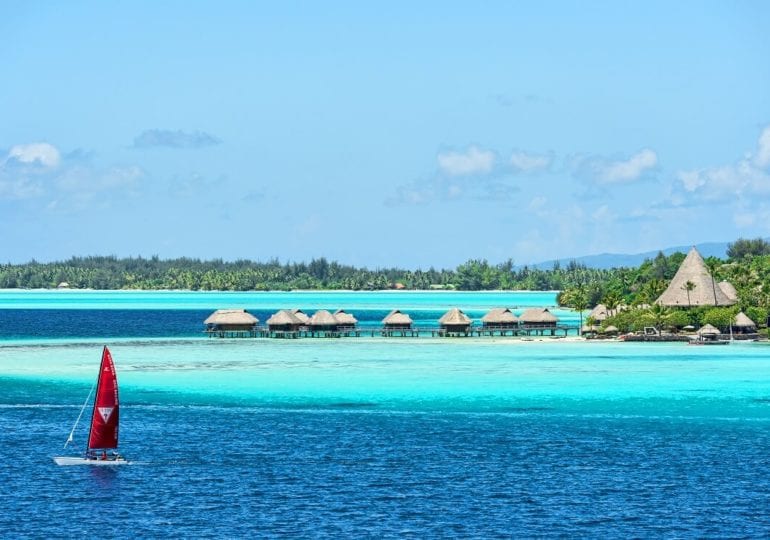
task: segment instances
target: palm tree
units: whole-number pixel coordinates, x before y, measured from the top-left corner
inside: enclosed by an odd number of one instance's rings
[[[720,266],[720,262],[716,259],[711,257],[705,261],[707,267],[711,276],[712,285],[713,291],[714,296],[715,306],[718,306],[718,300],[716,292],[716,269]]]
[[[607,309],[607,315],[617,315],[617,310],[622,300],[622,296],[615,291],[611,291],[605,295],[602,301]]]
[[[658,332],[660,334],[663,325],[670,314],[670,310],[665,306],[658,304],[653,304],[649,309],[649,313],[652,315],[653,321]]]
[[[696,288],[696,284],[691,281],[688,280],[682,287],[682,289],[686,291],[688,300],[688,307],[691,307],[690,292],[694,290]]]

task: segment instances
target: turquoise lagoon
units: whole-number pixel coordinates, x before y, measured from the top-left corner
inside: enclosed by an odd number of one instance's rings
[[[764,343],[734,343],[724,347],[690,347],[683,343],[653,344],[552,339],[474,338],[208,339],[201,334],[202,318],[213,309],[235,306],[266,313],[283,308],[343,308],[371,322],[395,307],[427,322],[450,307],[460,307],[478,318],[490,307],[554,306],[555,293],[346,293],[229,293],[58,291],[0,291],[0,349],[0,459],[12,465],[0,472],[0,482],[18,496],[0,501],[0,529],[15,537],[60,537],[63,519],[70,523],[65,533],[195,537],[450,537],[571,536],[760,537],[770,534],[770,348]],[[122,451],[145,465],[107,473],[53,467],[50,457],[58,452],[91,386],[102,345],[109,345],[115,358],[122,394]],[[95,500],[105,497],[122,508],[120,526],[93,510]],[[138,316],[176,329],[168,335],[130,324]],[[100,326],[99,336],[71,330],[81,319]],[[574,325],[577,316],[557,308],[557,315]],[[69,328],[51,337],[39,329]],[[3,332],[7,325],[34,326]]]

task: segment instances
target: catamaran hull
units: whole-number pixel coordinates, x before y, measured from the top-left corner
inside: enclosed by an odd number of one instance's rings
[[[62,466],[84,465],[97,466],[111,466],[128,465],[131,463],[123,459],[115,460],[86,459],[81,457],[54,457],[53,459],[56,464]]]

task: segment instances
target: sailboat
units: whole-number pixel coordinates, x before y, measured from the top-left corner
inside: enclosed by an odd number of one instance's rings
[[[95,383],[96,391],[93,403],[90,426],[86,450],[84,456],[62,456],[53,458],[57,465],[84,465],[107,466],[129,464],[116,450],[118,446],[119,406],[117,376],[110,350],[105,346],[103,350],[99,373]],[[82,415],[89,403],[93,387],[86,400],[64,446],[65,449],[73,440],[73,436]]]

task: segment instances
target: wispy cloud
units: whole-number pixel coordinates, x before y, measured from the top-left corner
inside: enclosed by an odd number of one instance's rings
[[[438,154],[437,159],[439,169],[444,173],[451,176],[459,176],[483,174],[487,174],[491,172],[495,166],[496,156],[494,152],[481,149],[476,146],[470,146],[464,151],[460,152],[454,151],[442,152]]]
[[[611,160],[601,157],[579,157],[572,160],[572,168],[577,175],[602,184],[626,184],[636,182],[652,171],[658,164],[657,154],[653,150],[646,148],[627,158]]]
[[[57,148],[49,143],[39,142],[40,143],[21,144],[13,146],[8,153],[3,163],[4,167],[12,166],[15,164],[30,166],[38,166],[48,169],[58,167],[61,157]]]
[[[553,156],[547,155],[530,153],[516,149],[510,156],[509,163],[514,173],[535,173],[547,170],[551,165],[553,161]]]
[[[0,163],[0,199],[17,200],[36,199],[49,209],[77,210],[93,200],[98,195],[103,195],[103,200],[108,202],[116,197],[124,198],[128,194],[135,192],[145,173],[140,167],[134,165],[97,168],[90,164],[85,151],[75,151],[62,155],[59,149],[49,143],[15,144]]]
[[[770,168],[770,126],[766,126],[760,136],[758,142],[757,149],[753,161],[755,166],[764,169]]]
[[[133,148],[149,148],[158,147],[195,149],[217,145],[221,143],[221,140],[215,136],[201,131],[185,132],[181,130],[175,130],[152,129],[144,131],[134,139]]]
[[[763,130],[758,139],[757,148],[754,154],[750,153],[732,164],[681,171],[676,174],[676,178],[680,187],[688,197],[694,197],[704,201],[720,200],[726,197],[739,198],[750,198],[770,195],[770,161],[770,125]]]

